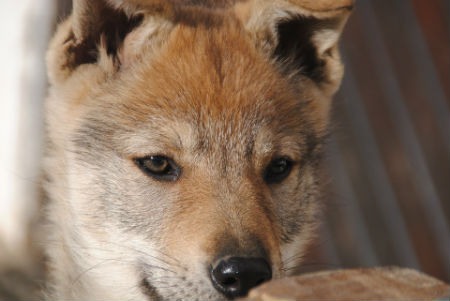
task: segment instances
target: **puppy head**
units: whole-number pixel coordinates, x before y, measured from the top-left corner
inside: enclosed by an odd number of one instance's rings
[[[216,299],[240,297],[259,282],[280,276],[295,263],[292,252],[299,257],[314,228],[317,209],[317,165],[320,158],[321,142],[326,131],[330,99],[340,82],[342,71],[336,43],[351,6],[345,1],[272,1],[224,2],[220,8],[207,2],[175,1],[83,1],[75,2],[73,15],[60,26],[48,52],[49,77],[52,85],[47,105],[50,144],[48,169],[52,222],[64,238],[64,249],[51,252],[56,296],[94,299]],[[64,256],[76,274],[82,274],[75,283],[64,282],[60,265]],[[67,278],[75,277],[65,272]]]

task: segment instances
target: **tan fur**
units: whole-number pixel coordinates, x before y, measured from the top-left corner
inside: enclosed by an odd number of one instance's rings
[[[47,103],[48,147],[46,163],[48,204],[47,208],[49,241],[47,249],[50,269],[48,298],[54,300],[219,300],[224,298],[212,285],[206,270],[222,256],[266,256],[271,265],[273,277],[278,278],[298,263],[316,225],[318,184],[317,165],[322,141],[327,129],[330,98],[340,84],[342,69],[336,44],[352,3],[326,1],[317,6],[311,1],[226,1],[219,5],[207,0],[200,5],[195,1],[110,1],[81,1],[75,2],[73,15],[59,26],[48,52],[48,65],[51,87]],[[303,62],[301,57],[273,57],[279,41],[277,25],[292,18],[300,24],[303,18],[311,18],[314,24],[305,35],[306,52],[314,49],[314,57]],[[136,166],[134,159],[149,155],[165,155],[182,167],[181,177],[175,182],[158,181],[145,174]],[[295,161],[290,175],[280,183],[266,183],[262,175],[272,159],[282,156]],[[317,74],[307,74],[315,65],[305,66],[317,59],[321,61]],[[110,32],[118,23],[122,31]],[[299,62],[299,69],[292,69]]]

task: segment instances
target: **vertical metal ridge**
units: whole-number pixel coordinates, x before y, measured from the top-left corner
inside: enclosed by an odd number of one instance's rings
[[[347,75],[343,82],[342,89],[347,97],[351,100],[351,104],[346,105],[346,109],[349,113],[358,144],[363,158],[365,158],[362,163],[365,169],[372,171],[369,181],[378,202],[378,205],[382,213],[382,218],[397,242],[396,247],[394,251],[401,264],[415,268],[420,268],[414,248],[408,233],[405,220],[399,206],[391,184],[388,180],[388,177],[372,130],[367,117],[363,103],[360,101],[361,97],[356,85],[356,80],[353,76],[351,63],[347,60]]]
[[[409,30],[404,32],[411,46],[409,48],[413,55],[416,63],[419,69],[418,75],[419,75],[429,97],[428,98],[436,118],[447,151],[450,152],[450,110],[446,101],[446,97],[443,89],[440,83],[439,76],[424,38],[421,30],[411,6],[411,1],[393,1],[393,4],[397,6],[402,22],[406,23]]]
[[[440,2],[444,8],[447,16],[446,22],[447,24],[449,34],[450,32],[450,1],[446,0],[441,0]],[[448,38],[450,39],[450,35]]]
[[[356,237],[356,241],[359,241],[357,255],[359,259],[359,264],[366,266],[374,266],[380,263],[376,254],[365,222],[364,221],[361,209],[356,199],[355,193],[350,182],[350,178],[347,171],[346,167],[343,163],[342,155],[335,139],[336,138],[331,137],[329,143],[330,154],[328,156],[331,172],[333,176],[332,182],[335,190],[340,198],[345,198],[344,212],[346,216],[346,221],[351,225]]]
[[[342,263],[339,255],[336,246],[335,242],[331,233],[330,224],[325,221],[321,226],[320,229],[320,235],[321,239],[320,239],[322,246],[322,250],[326,259],[328,259],[329,263],[333,266],[337,266],[340,268],[342,267]]]

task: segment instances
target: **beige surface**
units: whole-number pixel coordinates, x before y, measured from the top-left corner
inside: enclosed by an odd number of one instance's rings
[[[374,268],[372,269],[362,269],[327,271],[308,274],[278,280],[265,284],[250,292],[249,297],[246,301],[260,301],[321,300],[440,300],[450,300],[450,286],[441,281],[411,269],[397,268]]]

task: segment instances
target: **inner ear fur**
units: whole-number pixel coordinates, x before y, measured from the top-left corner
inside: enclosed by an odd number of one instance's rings
[[[74,68],[79,65],[93,63],[98,60],[99,52],[98,47],[101,43],[105,48],[107,55],[116,56],[127,34],[139,25],[142,20],[142,15],[138,14],[135,15],[127,14],[125,10],[113,6],[109,3],[102,0],[88,1],[74,1],[73,6],[72,25],[72,29],[66,42],[70,44],[67,50],[72,61],[68,62],[69,66]]]
[[[305,17],[301,15],[294,15],[289,18],[280,21],[276,24],[275,33],[277,37],[277,43],[271,55],[282,65],[284,71],[290,73],[299,73],[307,76],[316,82],[324,82],[328,80],[326,72],[326,63],[327,57],[333,57],[333,51],[335,46],[334,42],[327,47],[319,44],[322,42],[315,35],[318,31],[325,30],[336,26],[337,20],[329,19],[323,20],[319,20],[313,17]],[[319,49],[321,45],[324,49]]]
[[[100,0],[73,0],[73,6],[72,13],[69,18],[59,25],[56,33],[49,46],[47,57],[48,74],[50,82],[53,83],[64,81],[74,71],[80,66],[88,64],[95,64],[102,60],[102,56],[108,56],[112,61],[117,63],[119,60],[119,53],[128,34],[140,25],[144,18],[137,7],[130,4],[125,5],[126,1]]]

